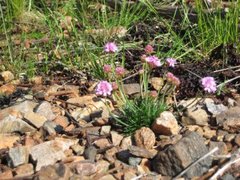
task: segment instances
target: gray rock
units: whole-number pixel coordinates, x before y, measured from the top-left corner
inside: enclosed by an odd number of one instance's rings
[[[63,128],[55,123],[56,122],[50,121],[49,120],[47,121],[43,124],[43,128],[47,133],[49,135],[56,135],[56,133],[61,133],[63,130]]]
[[[219,150],[215,152],[214,155],[226,155],[228,153],[228,149],[226,144],[223,142],[218,142],[210,141],[209,146],[209,150],[211,150],[215,148],[216,147],[220,148],[218,149]]]
[[[0,133],[6,133],[19,132],[23,133],[30,132],[34,132],[36,129],[31,126],[27,123],[21,119],[11,115],[10,115],[6,117],[0,121]]]
[[[20,165],[28,163],[29,157],[29,151],[27,147],[23,146],[19,146],[19,147],[12,148],[10,149],[8,154],[10,161],[11,162],[9,162],[11,166],[15,167]]]
[[[128,162],[128,164],[132,166],[136,166],[139,165],[142,159],[143,158],[133,157],[129,157]]]
[[[223,175],[221,179],[222,180],[236,180],[236,178],[234,178],[231,174],[227,173],[228,174]]]
[[[46,166],[51,165],[60,160],[61,160],[67,156],[64,153],[65,150],[69,149],[69,147],[77,143],[79,141],[77,140],[73,140],[61,138],[57,138],[54,140],[45,142],[32,147],[30,151],[30,154],[32,159],[35,164],[36,162],[36,171],[40,170],[43,166]]]
[[[133,155],[128,151],[130,150],[124,150],[120,151],[116,154],[117,158],[118,159],[123,162],[126,163],[128,163],[128,159]]]
[[[129,146],[129,148],[128,148],[130,153],[135,156],[139,157],[148,158],[152,158],[156,155],[155,154],[151,152],[146,149],[136,146]]]
[[[44,116],[44,117],[48,119],[46,120],[54,120],[56,116],[53,112],[51,108],[52,108],[50,103],[46,101],[43,102],[37,107],[36,112],[37,113],[40,115]]]
[[[155,171],[163,175],[172,176],[176,176],[191,164],[207,153],[208,153],[208,149],[205,144],[203,139],[199,134],[195,132],[191,132],[185,137],[184,137],[174,145],[170,145],[165,151],[160,151],[154,159],[152,163],[152,167],[153,167]],[[206,159],[200,162],[188,170],[184,175],[184,177],[189,178],[202,175],[203,173],[207,171],[211,164],[212,160],[209,158]]]
[[[97,154],[97,148],[96,150],[95,146],[92,146],[92,145],[88,147],[84,150],[84,155],[85,159],[87,159],[91,161],[94,161]]]
[[[209,112],[214,116],[215,116],[227,110],[228,110],[228,108],[222,104],[218,104],[217,106],[214,102],[207,102],[206,105],[208,112]]]

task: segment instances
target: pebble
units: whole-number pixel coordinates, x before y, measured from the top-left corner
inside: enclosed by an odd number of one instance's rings
[[[13,80],[14,78],[14,76],[12,72],[10,71],[2,71],[4,72],[0,72],[2,73],[0,74],[4,82],[9,82]]]
[[[29,176],[33,174],[34,174],[34,168],[32,164],[24,164],[22,165],[17,167],[14,171],[16,175],[14,176],[19,178],[21,177],[28,176]]]
[[[148,149],[152,149],[155,144],[155,138],[156,140],[154,132],[149,128],[145,127],[142,127],[142,128],[138,130],[135,132],[133,138],[134,136],[134,141],[137,146]]]
[[[36,113],[45,117],[46,119],[51,121],[55,119],[56,117],[52,110],[52,107],[50,103],[46,101],[42,102],[38,107],[37,106]]]
[[[20,140],[20,137],[16,135],[12,134],[13,135],[9,134],[0,134],[0,149],[7,148],[12,148],[14,144],[15,143]]]
[[[132,166],[136,166],[139,165],[142,159],[143,158],[133,157],[129,157],[128,162],[128,164]]]
[[[101,127],[100,135],[109,135],[110,134],[111,126],[107,125]]]
[[[20,165],[28,163],[29,157],[29,149],[25,146],[18,146],[20,147],[11,148],[9,151],[8,155],[10,160],[9,163],[12,167],[16,167]]]
[[[205,110],[199,108],[197,109],[193,108],[191,109],[187,109],[186,113],[185,114],[182,118],[182,123],[185,125],[202,125],[200,126],[208,125],[208,115]]]
[[[111,131],[110,133],[111,135],[111,139],[114,146],[119,146],[123,138],[123,136],[119,134],[119,133],[115,131]]]

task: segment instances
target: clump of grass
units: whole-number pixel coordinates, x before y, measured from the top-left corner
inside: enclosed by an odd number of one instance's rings
[[[121,107],[120,109],[121,115],[118,117],[115,116],[115,118],[119,124],[120,125],[121,125],[123,129],[125,134],[130,134],[134,132],[138,129],[142,127],[150,127],[156,118],[159,117],[160,113],[166,110],[166,105],[161,100],[150,97],[144,97],[146,98],[139,97],[133,100],[127,100],[126,104]]]

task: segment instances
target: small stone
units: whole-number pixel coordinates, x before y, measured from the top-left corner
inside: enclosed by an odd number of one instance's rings
[[[142,128],[136,131],[134,135],[134,141],[137,146],[148,149],[152,149],[155,144],[155,135],[153,131],[149,128],[145,127],[142,127]]]
[[[13,80],[14,78],[14,76],[12,72],[10,71],[2,71],[4,72],[0,72],[2,73],[0,74],[2,78],[4,81],[5,82],[9,82]]]
[[[47,120],[43,125],[43,129],[45,130],[48,135],[53,136],[57,134],[57,131],[59,134],[62,130],[62,127],[61,126],[57,126],[54,121],[51,121]]]
[[[130,157],[133,155],[128,151],[130,150],[122,150],[118,152],[117,151],[116,157],[117,155],[117,159],[125,163],[128,163],[129,156]]]
[[[98,179],[99,180],[117,180],[112,176],[114,175],[108,174],[106,175],[105,175]]]
[[[228,173],[224,175],[220,178],[223,180],[235,180],[237,179],[230,174]]]
[[[90,146],[86,148],[85,147],[84,153],[84,157],[89,160],[93,162],[94,161],[97,154],[97,150],[94,146]]]
[[[12,148],[15,142],[19,141],[20,139],[20,137],[16,135],[4,134],[0,134],[0,149],[7,148]]]
[[[237,103],[234,99],[230,98],[228,98],[227,102],[228,100],[228,107],[232,107],[236,105],[237,105]]]
[[[224,136],[228,134],[228,132],[222,130],[218,130],[217,133],[217,141],[223,141],[224,137]]]
[[[156,154],[151,152],[146,149],[136,146],[130,146],[129,148],[129,152],[133,155],[138,157],[149,158],[153,158]]]
[[[44,166],[46,166],[51,165],[58,161],[63,159],[67,157],[66,156],[64,153],[65,150],[69,149],[69,147],[77,143],[78,141],[79,140],[74,140],[61,138],[57,138],[54,140],[48,141],[37,145],[32,147],[30,151],[30,154],[33,161],[36,162],[36,171],[38,171]]]
[[[111,145],[108,140],[109,139],[104,138],[102,139],[96,140],[94,143],[98,148],[103,149],[103,148],[111,146]]]
[[[129,169],[128,170],[124,172],[124,180],[131,180],[137,177],[135,170]]]
[[[0,94],[9,95],[13,94],[16,90],[16,87],[12,84],[7,84],[0,86]]]
[[[14,177],[20,177],[29,176],[33,174],[34,174],[34,169],[32,164],[24,164],[20,166],[18,166],[15,170],[15,171],[16,176]]]
[[[219,150],[215,152],[214,155],[226,155],[228,153],[228,149],[225,143],[223,142],[218,142],[210,141],[209,145],[209,149],[210,151],[216,147],[220,148],[218,149]]]
[[[116,155],[118,151],[118,148],[114,147],[110,149],[109,149],[105,152],[105,156],[104,156],[106,160],[107,160],[111,163],[113,163],[116,159]]]
[[[24,118],[32,124],[37,128],[39,128],[43,126],[43,124],[48,120],[43,116],[33,112],[28,112],[30,113],[25,113]]]
[[[97,167],[95,163],[90,162],[86,160],[84,161],[77,162],[74,164],[74,168],[76,172],[76,173],[82,176],[89,176],[97,172]]]
[[[185,100],[181,100],[179,104],[179,106],[182,106],[184,108],[192,108],[196,107],[194,108],[199,107],[197,105],[201,99],[202,98],[190,98],[192,99]]]
[[[144,172],[145,173],[150,173],[151,171],[151,163],[149,159],[144,158],[144,160],[143,158],[140,164],[140,166]]]
[[[236,135],[234,134],[226,134],[224,137],[224,141],[227,142],[232,142],[234,139]]]
[[[98,162],[97,160],[97,166],[96,164],[97,168],[97,172],[100,173],[105,173],[109,170],[110,164],[108,161],[103,160],[99,160]]]
[[[62,116],[57,116],[54,120],[54,122],[58,125],[62,126],[64,130],[69,124],[69,122],[67,118],[68,117]]]
[[[6,133],[19,132],[23,133],[30,132],[34,132],[35,130],[35,128],[34,128],[21,119],[19,118],[14,117],[16,116],[9,115],[9,116],[5,118],[0,121],[0,133]]]
[[[13,174],[11,169],[9,169],[5,171],[0,173],[0,179],[2,180],[6,179],[5,180],[13,179]]]
[[[10,162],[8,162],[12,165],[10,166],[16,167],[20,165],[28,163],[29,155],[29,151],[27,147],[23,146],[18,146],[20,147],[11,148],[9,151],[9,155],[8,153],[10,160]]]
[[[180,127],[179,127],[176,119],[172,113],[168,111],[165,111],[161,113],[159,118],[156,119],[153,124],[151,129],[152,129],[154,133],[165,135],[174,135],[179,133]]]
[[[150,79],[150,82],[154,89],[157,90],[161,90],[162,86],[163,88],[164,82],[163,78],[158,77],[154,77]]]
[[[123,86],[124,92],[128,95],[132,95],[138,93],[140,93],[141,88],[139,83],[134,83],[130,84],[124,84]]]
[[[206,105],[208,112],[209,112],[214,116],[215,116],[227,110],[228,110],[228,108],[222,104],[218,104],[217,106],[214,102],[208,102],[210,103],[206,103]]]
[[[129,136],[124,138],[123,139],[120,146],[121,148],[121,149],[125,150],[129,148],[129,145],[130,147],[133,143],[132,142],[132,138],[133,137]]]
[[[40,85],[43,84],[43,77],[41,76],[36,76],[31,79],[32,83],[36,85]]]
[[[128,162],[128,164],[132,166],[136,166],[139,165],[142,159],[143,158],[133,157],[129,157]]]
[[[235,143],[239,146],[240,146],[240,134],[237,134],[234,140]]]
[[[110,135],[111,133],[111,139],[114,146],[119,146],[123,138],[124,137],[115,131],[111,131]]]
[[[101,129],[100,135],[109,135],[111,128],[112,127],[108,125],[106,126],[102,126]]]
[[[51,104],[49,102],[45,101],[43,102],[37,107],[36,112],[37,113],[40,115],[44,116],[46,119],[51,121],[55,119],[56,116],[55,115],[52,110]]]
[[[205,126],[201,129],[203,129],[203,134],[202,134],[205,138],[210,139],[215,136],[216,136],[216,130],[212,130],[207,126]]]
[[[84,146],[80,146],[79,144],[74,144],[76,145],[71,146],[72,149],[76,155],[83,155],[85,148]]]
[[[201,109],[187,109],[186,114],[186,115],[182,117],[182,123],[186,125],[202,125],[200,126],[208,125],[208,115],[205,110]]]

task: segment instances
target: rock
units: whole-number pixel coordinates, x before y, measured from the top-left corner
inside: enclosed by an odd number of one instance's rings
[[[163,78],[158,77],[154,77],[150,79],[150,82],[154,89],[157,90],[161,90],[164,84],[164,82]]]
[[[43,124],[48,120],[43,116],[33,112],[28,112],[30,113],[25,113],[24,118],[32,124],[37,128],[39,128],[43,126]]]
[[[74,140],[61,138],[57,138],[54,140],[45,142],[32,147],[30,151],[30,154],[32,159],[36,164],[36,171],[40,170],[43,166],[46,166],[51,165],[58,161],[63,159],[67,157],[66,156],[64,153],[64,151],[69,149],[69,147],[77,143],[78,140]]]
[[[10,160],[9,163],[11,166],[16,167],[20,165],[28,163],[29,157],[29,151],[27,147],[25,146],[18,146],[20,147],[11,148],[9,151],[8,155]]]
[[[133,155],[128,151],[130,150],[120,150],[122,151],[118,151],[116,155],[118,157],[116,158],[125,163],[128,163],[128,159]]]
[[[13,94],[16,90],[16,87],[12,84],[7,84],[0,86],[0,94],[9,95]]]
[[[240,134],[237,134],[234,140],[235,143],[239,146],[240,146]]]
[[[127,180],[131,180],[136,178],[137,176],[135,170],[131,169],[127,169],[124,173],[124,177],[123,175],[124,178],[122,179]]]
[[[124,92],[128,95],[132,95],[138,93],[140,93],[140,88],[141,90],[140,85],[139,83],[133,83],[131,84],[124,84],[123,86]]]
[[[146,127],[142,127],[141,129],[137,130],[134,134],[134,141],[137,146],[148,149],[152,149],[155,143],[155,135],[152,130]]]
[[[194,132],[190,132],[186,137],[184,137],[174,145],[170,145],[165,151],[159,151],[157,155],[152,163],[152,167],[153,167],[155,171],[163,175],[171,176],[175,176],[181,172],[191,164],[197,160],[201,157],[208,153],[208,150],[205,144],[204,145],[204,140],[199,134]],[[189,178],[202,175],[203,173],[207,171],[211,164],[212,160],[209,158],[206,159],[200,162],[188,170],[184,175],[184,177]]]
[[[199,133],[202,135],[206,138],[209,139],[214,138],[212,137],[216,136],[216,130],[212,130],[207,126],[205,126],[201,129],[203,130],[203,134]]]
[[[171,136],[165,136],[163,135],[159,136],[160,141],[157,143],[158,149],[163,149],[167,146],[174,144],[176,144],[182,137],[182,135],[178,134],[179,135]]]
[[[43,129],[45,130],[47,134],[51,136],[56,135],[56,133],[61,133],[63,131],[62,127],[58,125],[53,121],[51,121],[47,120],[43,125]]]
[[[111,133],[111,139],[114,146],[119,146],[123,138],[124,137],[115,131],[111,131],[110,135]]]
[[[2,73],[0,74],[2,79],[3,79],[4,82],[9,82],[13,80],[14,78],[14,76],[12,72],[8,71],[2,71],[4,72],[0,72]]]
[[[34,169],[32,164],[24,164],[20,166],[18,166],[15,170],[15,175],[16,173],[15,177],[21,178],[19,177],[29,176],[33,174],[34,174]]]
[[[76,145],[71,146],[71,148],[74,152],[75,154],[79,156],[79,155],[83,155],[85,148],[84,146],[80,146],[79,144],[74,144]]]
[[[0,149],[6,148],[10,148],[13,147],[14,143],[20,140],[20,137],[16,135],[4,134],[0,134]]]
[[[0,179],[3,180],[8,180],[13,179],[13,174],[11,169],[9,169],[5,171],[0,173]]]
[[[232,107],[227,110],[228,111],[223,112],[216,116],[216,121],[218,125],[223,125],[224,129],[233,131],[234,133],[238,128],[239,130],[240,124],[240,107],[238,106],[234,107]]]
[[[199,106],[197,105],[201,99],[202,98],[190,98],[192,99],[185,100],[181,100],[179,104],[179,106],[182,106],[184,108],[190,108],[188,109],[193,108],[195,107],[195,108]]]
[[[14,117],[16,116],[8,115],[10,116],[6,117],[0,121],[0,133],[6,133],[19,132],[23,133],[30,132],[34,132],[35,130],[35,128],[34,128],[21,119],[19,118]]]
[[[88,176],[92,175],[97,172],[97,167],[95,163],[85,160],[86,161],[81,161],[74,164],[74,169],[76,173],[82,176]]]
[[[187,109],[186,113],[185,114],[182,118],[182,123],[186,125],[202,125],[200,126],[208,125],[208,115],[205,110],[201,109]]]
[[[223,140],[226,142],[232,142],[234,139],[236,135],[234,134],[227,134],[225,135]]]
[[[228,98],[227,102],[228,100],[228,107],[232,107],[236,105],[237,105],[237,103],[234,99],[230,98]]]
[[[228,149],[225,143],[223,142],[218,142],[210,141],[209,145],[209,149],[210,151],[216,147],[217,147],[220,149],[213,154],[215,155],[226,155],[228,153]]]
[[[100,135],[109,135],[111,128],[111,126],[107,125],[106,126],[102,126],[101,129]]]
[[[43,84],[43,77],[41,76],[36,76],[32,78],[31,77],[31,82],[35,85],[39,85]]]
[[[152,152],[151,152],[146,149],[136,146],[130,146],[129,148],[129,152],[133,155],[138,157],[149,158],[153,158],[156,154]]]
[[[144,158],[144,160],[143,158],[139,166],[141,167],[145,174],[146,172],[147,174],[151,172],[151,163],[148,159]]]
[[[143,158],[133,157],[129,157],[128,162],[128,164],[132,166],[136,166],[139,165],[142,159]]]
[[[99,139],[95,141],[94,142],[94,146],[95,144],[98,148],[103,149],[107,147],[110,147],[111,145],[108,140],[109,139],[104,138],[103,139]]]
[[[62,116],[57,116],[54,120],[54,122],[58,125],[62,126],[64,130],[69,124],[69,122],[67,118],[68,117]]]
[[[129,148],[129,145],[130,147],[133,143],[132,142],[132,138],[133,137],[129,136],[124,138],[123,139],[120,146],[121,148],[121,149],[125,150]]]
[[[221,180],[235,180],[237,179],[230,174],[228,173],[224,175],[221,177]]]
[[[70,169],[70,168],[62,163],[58,163],[54,165],[50,165],[42,167],[40,171],[37,174],[37,179],[40,180],[62,180],[69,179],[71,174]]]
[[[45,101],[43,102],[37,107],[36,112],[36,113],[45,117],[46,119],[51,121],[55,119],[56,117],[52,110],[51,104],[49,102]]]
[[[156,119],[152,125],[152,129],[154,133],[165,135],[174,135],[179,133],[180,127],[179,127],[176,119],[172,113],[168,111],[165,111],[161,113],[159,118]]]
[[[207,102],[206,105],[206,107],[208,111],[209,112],[214,116],[215,116],[227,110],[228,110],[228,108],[222,104],[218,104],[217,106],[214,102]]]
[[[114,175],[108,174],[106,175],[105,175],[99,178],[98,180],[117,180],[112,176]]]
[[[227,136],[228,132],[227,131],[219,130],[217,132],[217,141],[223,141],[223,140],[226,134]]]
[[[105,173],[109,170],[110,164],[108,161],[103,160],[99,160],[98,162],[97,160],[97,166],[96,164],[97,168],[97,172],[100,173]]]
[[[84,154],[85,159],[87,159],[93,162],[94,162],[95,158],[97,154],[97,148],[96,150],[95,146],[90,146],[86,148],[85,147]]]
[[[114,163],[116,159],[116,155],[118,151],[118,148],[114,147],[110,149],[109,149],[106,151],[104,156],[106,160],[107,160],[111,163]]]

